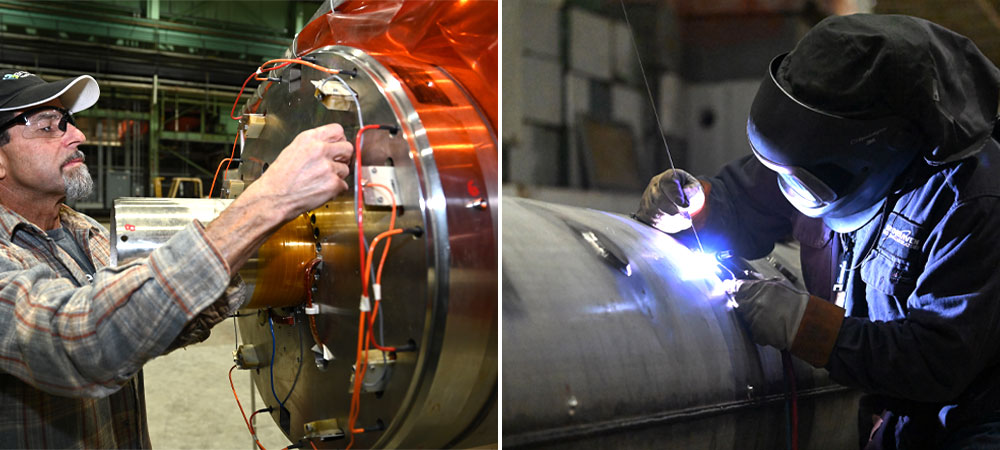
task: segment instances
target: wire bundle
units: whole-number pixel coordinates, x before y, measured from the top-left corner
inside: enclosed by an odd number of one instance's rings
[[[397,212],[397,203],[391,189],[381,184],[369,183],[363,186],[384,190],[392,202],[389,229],[376,236],[366,250],[363,223],[363,208],[361,174],[361,154],[363,134],[367,131],[387,127],[379,125],[369,125],[360,127],[355,140],[356,151],[355,172],[355,209],[358,228],[361,285],[362,285],[355,366],[355,371],[348,423],[348,429],[351,434],[347,449],[353,447],[355,434],[364,432],[364,428],[355,428],[360,411],[360,395],[368,364],[368,353],[371,346],[384,351],[396,351],[394,347],[385,347],[374,341],[372,336],[375,319],[380,308],[381,296],[381,277],[392,236],[402,233],[402,229],[395,228]],[[383,239],[386,241],[372,285],[373,256],[378,245]],[[370,304],[370,290],[374,295],[374,309]]]

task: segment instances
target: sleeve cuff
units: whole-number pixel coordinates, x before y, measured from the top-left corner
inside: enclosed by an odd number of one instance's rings
[[[817,367],[824,367],[829,360],[843,321],[845,310],[833,304],[814,296],[810,296],[801,321],[790,349],[791,354]]]

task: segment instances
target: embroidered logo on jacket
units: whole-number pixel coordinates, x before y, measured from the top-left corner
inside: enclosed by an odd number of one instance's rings
[[[911,230],[901,230],[889,224],[883,229],[883,235],[903,246],[912,249],[917,249],[920,243],[918,239],[914,238],[911,234]]]

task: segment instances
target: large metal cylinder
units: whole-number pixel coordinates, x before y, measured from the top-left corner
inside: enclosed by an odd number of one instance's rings
[[[246,140],[239,155],[238,183],[253,184],[300,132],[333,122],[341,124],[352,142],[362,125],[385,125],[383,129],[367,132],[355,150],[361,153],[362,178],[393,188],[398,209],[395,227],[413,231],[393,238],[381,278],[382,307],[373,335],[384,345],[398,348],[393,353],[370,352],[358,400],[359,412],[354,433],[349,427],[362,290],[358,231],[352,194],[363,188],[363,238],[369,243],[391,223],[390,196],[374,188],[355,186],[353,168],[347,194],[287,224],[265,243],[241,273],[253,289],[252,301],[240,313],[238,324],[242,343],[237,359],[249,370],[274,420],[292,442],[324,448],[343,448],[353,433],[354,448],[438,448],[488,445],[497,442],[497,373],[498,151],[496,137],[497,99],[497,4],[489,2],[337,2],[336,11],[319,15],[301,31],[286,56],[305,60],[271,71],[242,107]],[[305,269],[317,257],[324,262],[321,270],[307,280]],[[312,350],[317,340],[330,349],[331,360]],[[118,219],[116,245],[122,241],[125,222]],[[308,291],[317,309],[302,307]],[[337,77],[308,64],[341,71]]]
[[[730,306],[717,274],[701,265],[694,253],[666,234],[620,215],[517,198],[503,198],[502,275],[503,354],[503,442],[505,447],[587,448],[777,449],[785,446],[784,380],[780,353],[773,348],[754,345]],[[826,372],[795,359],[801,448],[852,448],[856,443],[856,393],[831,383]],[[755,270],[769,276],[783,276],[776,266],[765,260],[752,261]]]
[[[397,186],[398,228],[420,229],[420,237],[394,237],[384,271],[381,333],[386,346],[416,345],[416,352],[394,353],[388,381],[361,394],[357,426],[374,430],[356,435],[356,447],[429,448],[486,444],[495,441],[497,377],[496,242],[496,143],[492,129],[485,125],[470,97],[441,68],[398,57],[384,64],[359,49],[331,45],[306,54],[324,67],[358,71],[356,76],[345,80],[358,95],[364,123],[391,125],[400,130],[396,136],[380,130],[367,134],[361,147],[363,166],[392,173],[390,184]],[[290,269],[291,280],[302,280],[304,263],[319,255],[325,262],[313,296],[321,311],[315,318],[318,334],[336,358],[320,371],[311,361],[310,343],[305,345],[305,367],[300,339],[310,340],[303,316],[291,310],[274,309],[274,301],[252,304],[250,308],[273,307],[238,321],[243,341],[270,350],[272,338],[267,316],[297,316],[295,326],[275,324],[275,390],[279,397],[292,393],[285,404],[290,417],[282,418],[274,395],[265,395],[265,402],[276,408],[272,416],[293,442],[309,434],[305,426],[318,420],[335,419],[346,431],[357,340],[360,289],[357,228],[351,201],[346,197],[307,214],[300,231],[293,230],[261,248],[257,268],[268,267],[269,254],[280,255],[287,248],[303,249],[302,258],[277,264]],[[266,115],[266,124],[258,137],[248,140],[243,152],[239,178],[252,183],[299,132],[330,122],[341,123],[352,137],[360,126],[356,104],[343,110],[328,109],[316,98],[314,81],[322,83],[329,75],[314,70],[290,68],[274,73],[275,78],[299,79],[297,89],[282,85],[262,86],[248,103]],[[373,205],[367,191],[363,218],[367,243],[389,227],[391,213],[388,204]],[[253,372],[260,391],[271,393],[270,371]],[[448,120],[433,121],[420,112],[423,107]],[[296,299],[306,286],[284,291]],[[265,278],[257,275],[254,302]],[[451,138],[436,144],[431,137],[448,134]],[[343,442],[331,441],[323,444],[338,448]]]

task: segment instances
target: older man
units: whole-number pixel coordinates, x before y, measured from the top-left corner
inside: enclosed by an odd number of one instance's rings
[[[116,268],[107,267],[110,251],[108,231],[91,218],[70,209],[63,201],[87,196],[94,187],[78,147],[87,139],[75,125],[71,114],[92,106],[100,95],[96,81],[87,75],[50,83],[27,71],[0,70],[0,447],[111,448],[150,447],[145,417],[141,368],[146,361],[180,346],[205,339],[208,329],[241,305],[245,295],[236,272],[270,234],[288,220],[331,199],[348,188],[344,180],[353,148],[335,123],[303,132],[282,152],[269,169],[207,227],[193,221],[147,259]]]

